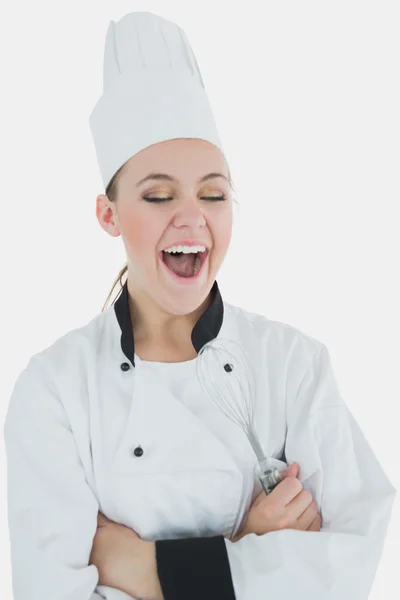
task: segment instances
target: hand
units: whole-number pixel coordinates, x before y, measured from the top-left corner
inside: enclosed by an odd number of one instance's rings
[[[232,542],[238,541],[247,534],[252,533],[262,535],[271,531],[283,529],[294,529],[306,531],[320,531],[322,521],[316,504],[313,500],[311,492],[304,490],[302,484],[297,478],[299,467],[296,463],[292,463],[288,469],[281,471],[282,481],[276,486],[272,492],[268,495],[263,491],[256,497],[251,507],[245,524],[241,532],[232,538]]]
[[[111,521],[100,512],[98,512],[98,524],[92,547],[89,562],[97,567],[99,575],[99,584],[119,589],[134,597],[147,598],[163,598],[156,569],[155,544],[142,540],[135,531],[123,525]]]

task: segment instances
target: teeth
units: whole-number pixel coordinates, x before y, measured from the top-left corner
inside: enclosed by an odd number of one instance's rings
[[[173,253],[171,254],[180,253],[186,253],[184,254],[193,253],[203,252],[207,249],[205,247],[200,245],[196,246],[184,246],[181,245],[177,246],[173,246],[164,250],[164,252]]]

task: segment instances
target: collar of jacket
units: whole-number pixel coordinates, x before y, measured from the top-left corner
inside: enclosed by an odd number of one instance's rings
[[[192,343],[197,353],[209,341],[217,337],[222,325],[224,313],[224,306],[220,291],[216,279],[211,289],[212,301],[209,306],[194,325],[191,336]],[[134,336],[129,304],[129,297],[127,283],[126,281],[118,298],[114,303],[115,314],[121,330],[121,347],[124,354],[129,359],[133,366],[135,366],[135,355]]]

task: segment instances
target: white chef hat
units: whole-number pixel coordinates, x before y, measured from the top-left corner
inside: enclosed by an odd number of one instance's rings
[[[223,150],[205,88],[196,59],[184,31],[176,24],[150,12],[138,11],[129,13],[117,22],[111,21],[107,30],[104,55],[103,92],[91,114],[89,120],[101,174],[105,188],[117,170],[131,157],[141,150],[155,143],[177,138],[200,138],[208,141]]]

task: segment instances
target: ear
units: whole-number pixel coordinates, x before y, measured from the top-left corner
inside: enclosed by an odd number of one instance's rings
[[[116,210],[115,203],[112,203],[105,194],[99,194],[96,199],[96,216],[102,229],[114,237],[118,237],[120,234],[117,211]]]

